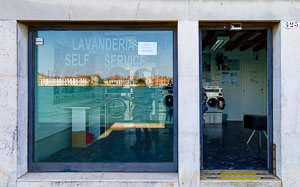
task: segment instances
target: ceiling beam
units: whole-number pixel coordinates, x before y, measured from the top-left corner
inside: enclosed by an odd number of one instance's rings
[[[253,47],[253,51],[257,52],[263,49],[267,49],[267,46],[265,45],[257,45]]]
[[[261,51],[259,50],[267,49],[266,46],[262,45],[258,46],[254,46],[253,51],[256,52]]]
[[[229,32],[228,34],[230,38],[230,42],[232,39],[233,37],[234,39],[235,35],[236,35],[241,32]]]
[[[266,32],[264,32],[262,33],[253,39],[249,41],[248,41],[245,43],[241,44],[240,51],[244,51],[250,48],[255,45],[259,45],[257,44],[267,39],[267,35]]]
[[[231,51],[235,49],[236,48],[242,44],[240,43],[242,43],[248,40],[248,38],[249,38],[255,34],[257,33],[252,31],[244,31],[246,32],[234,41],[231,41],[227,42],[226,46],[225,44],[225,50],[227,51]]]
[[[205,37],[202,42],[202,50],[206,50],[204,49],[213,42],[212,39],[214,35],[215,31],[207,31],[207,33]]]

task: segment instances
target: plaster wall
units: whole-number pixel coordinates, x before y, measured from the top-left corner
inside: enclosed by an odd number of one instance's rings
[[[104,0],[100,1],[94,0],[85,1],[77,0],[67,0],[63,1],[57,0],[48,1],[30,0],[21,0],[23,1],[14,0],[8,1],[4,0],[0,0],[0,19],[27,20],[182,20],[192,20],[196,21],[201,20],[276,20],[295,19],[300,17],[300,1],[288,0],[284,1],[280,0],[270,0],[266,1],[258,0],[247,0],[242,2],[238,0],[151,0],[126,0],[126,4],[123,0]]]
[[[281,24],[281,93],[281,175],[283,183],[283,186],[300,186],[300,151],[299,147],[300,143],[300,85],[299,83],[300,79],[299,69],[300,71],[300,58],[299,54],[300,38],[300,29],[285,29],[283,24]]]

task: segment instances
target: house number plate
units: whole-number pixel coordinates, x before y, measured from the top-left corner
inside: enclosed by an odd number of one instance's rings
[[[300,22],[296,21],[285,21],[284,24],[284,28],[289,29],[300,29]]]

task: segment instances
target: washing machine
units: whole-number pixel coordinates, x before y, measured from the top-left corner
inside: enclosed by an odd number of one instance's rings
[[[162,99],[160,103],[162,104],[162,107],[165,115],[163,120],[165,124],[166,123],[173,123],[173,86],[165,86],[161,92],[162,96]]]
[[[206,94],[207,98],[206,103],[207,109],[204,113],[204,120],[205,124],[222,124],[222,121],[223,111],[225,107],[225,99],[223,98],[223,94],[222,90],[223,89],[218,86],[206,86],[208,87],[204,87],[204,91]]]
[[[105,101],[104,105],[105,119],[106,123],[111,123],[116,122],[122,120],[126,121],[131,120],[130,112],[130,108],[132,104],[133,97],[133,93],[132,88],[110,88],[105,90],[104,97],[104,101]]]

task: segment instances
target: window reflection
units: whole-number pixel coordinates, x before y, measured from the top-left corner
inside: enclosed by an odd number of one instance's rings
[[[34,162],[173,162],[173,36],[173,31],[38,31],[37,35],[44,39],[44,45],[37,46],[35,113]]]

